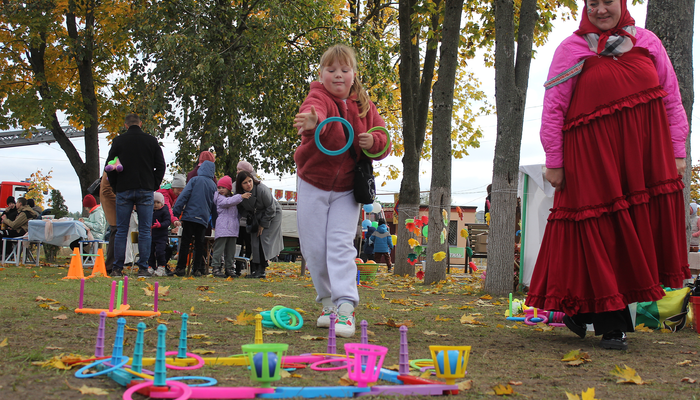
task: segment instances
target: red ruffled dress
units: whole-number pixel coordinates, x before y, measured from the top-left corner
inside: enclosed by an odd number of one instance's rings
[[[667,117],[662,98],[667,95],[659,84],[658,76],[647,50],[636,47],[619,57],[588,57],[578,78],[564,125],[564,161],[565,185],[562,191],[556,192],[532,279],[526,304],[550,311],[562,311],[569,315],[621,310],[629,303],[661,299],[665,293],[659,284],[681,288],[683,280],[690,277],[687,258],[683,184],[677,172]]]

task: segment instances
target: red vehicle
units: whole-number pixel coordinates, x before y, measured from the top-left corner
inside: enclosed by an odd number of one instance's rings
[[[7,206],[6,202],[8,197],[12,195],[16,199],[25,195],[29,190],[30,182],[22,182],[4,181],[0,183],[0,209],[4,210]]]

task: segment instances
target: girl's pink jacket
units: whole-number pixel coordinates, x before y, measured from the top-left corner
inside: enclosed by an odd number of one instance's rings
[[[330,156],[323,153],[319,150],[314,140],[315,130],[302,131],[302,140],[294,155],[297,166],[297,175],[306,182],[321,190],[341,192],[353,190],[355,161],[350,157],[349,150],[337,156]],[[345,101],[335,97],[328,92],[320,82],[312,82],[310,91],[300,108],[300,113],[310,112],[311,105],[315,108],[318,118],[318,125],[328,117],[339,116],[346,119],[354,129],[354,139],[353,144],[356,154],[361,158],[367,158],[359,145],[358,133],[365,133],[372,128],[378,126],[384,127],[385,123],[377,111],[376,106],[370,102],[370,108],[364,119],[359,117],[358,103],[351,97]],[[333,122],[324,126],[320,135],[320,141],[327,150],[337,150],[343,148],[347,142],[341,123]],[[383,150],[387,142],[387,135],[381,131],[376,131],[371,133],[374,139],[374,144],[368,153],[377,154]],[[384,159],[391,151],[391,143],[387,151],[373,160]]]
[[[663,100],[667,112],[675,158],[686,158],[685,142],[689,129],[687,117],[681,101],[678,84],[675,72],[665,49],[656,35],[650,31],[636,26],[637,32],[635,46],[647,49],[657,70],[660,84],[668,94]],[[562,129],[572,95],[578,78],[574,77],[545,91],[540,137],[546,154],[546,168],[560,168],[564,166],[563,153],[563,134]],[[560,44],[555,52],[548,76],[548,80],[569,69],[582,60],[595,55],[588,47],[586,40],[579,35],[573,34]]]

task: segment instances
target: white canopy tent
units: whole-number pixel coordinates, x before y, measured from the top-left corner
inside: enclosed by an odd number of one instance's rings
[[[545,166],[541,164],[535,165],[524,165],[519,167],[519,176],[518,195],[522,200],[521,253],[521,284],[529,286],[539,251],[550,210],[553,206],[554,187],[544,178]]]

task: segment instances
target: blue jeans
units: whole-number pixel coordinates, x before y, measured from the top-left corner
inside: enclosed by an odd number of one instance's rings
[[[136,190],[129,190],[116,193],[116,203],[117,231],[115,240],[114,259],[114,270],[121,271],[124,265],[127,240],[131,214],[134,207],[137,213],[139,225],[139,236],[138,240],[139,258],[138,262],[139,270],[147,270],[151,247],[151,229],[153,213],[153,191],[140,189]]]

